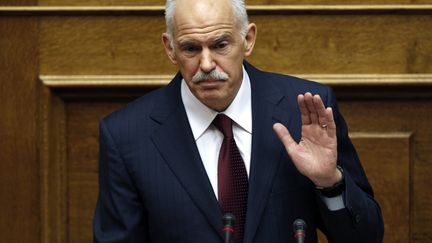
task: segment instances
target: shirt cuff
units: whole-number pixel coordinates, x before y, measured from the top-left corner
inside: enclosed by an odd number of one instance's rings
[[[326,205],[329,210],[332,211],[336,211],[345,208],[345,204],[343,198],[343,196],[341,195],[334,197],[327,197],[320,195],[321,198]]]

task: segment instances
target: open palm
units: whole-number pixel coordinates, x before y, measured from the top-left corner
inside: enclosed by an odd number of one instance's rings
[[[280,123],[276,123],[273,128],[281,141],[284,145],[288,154],[291,158],[296,167],[300,173],[306,176],[314,182],[317,187],[330,187],[340,180],[342,176],[340,172],[336,169],[337,153],[337,147],[336,126],[333,117],[333,113],[331,108],[325,108],[320,96],[307,93],[298,97],[298,103],[300,108],[302,120],[302,138],[298,144],[294,141],[286,127]]]

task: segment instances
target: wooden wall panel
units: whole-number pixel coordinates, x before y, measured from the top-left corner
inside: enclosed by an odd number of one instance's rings
[[[385,221],[385,237],[384,242],[399,243],[409,242],[410,238],[410,203],[412,199],[410,194],[411,166],[413,162],[411,155],[413,151],[411,133],[354,133],[350,134],[371,184],[374,189],[375,196],[380,205]]]
[[[171,65],[162,47],[161,36],[164,31],[163,18],[159,17],[100,17],[74,17],[70,18],[58,17],[43,18],[41,25],[41,44],[40,53],[42,74],[104,74],[108,75],[123,74],[159,74],[164,72],[175,72],[175,66]]]
[[[64,101],[59,97],[51,95],[51,89],[43,85],[40,88],[40,95],[39,99],[40,107],[40,150],[39,154],[40,162],[40,197],[41,203],[40,207],[41,211],[40,223],[40,242],[46,243],[53,242],[65,242],[67,231],[65,227],[67,220],[66,211],[67,213],[66,181],[66,151],[65,120]]]
[[[245,0],[246,4],[251,5],[289,5],[312,4],[312,5],[319,4],[327,4],[325,5],[334,4],[428,4],[432,3],[432,0]],[[106,6],[115,5],[119,6],[138,5],[164,5],[166,1],[162,0],[96,0],[39,0],[39,5],[43,5],[50,6],[48,5],[57,6],[65,5],[68,6]]]
[[[337,95],[343,97],[340,101],[341,110],[344,114],[351,129],[351,134],[371,183],[374,187],[377,199],[381,205],[385,220],[385,243],[412,242],[426,242],[431,233],[430,221],[432,209],[430,191],[428,184],[429,175],[432,171],[430,164],[432,160],[432,154],[428,148],[432,143],[432,131],[428,127],[428,121],[432,118],[428,111],[432,109],[432,102],[428,99],[417,99],[411,96],[409,101],[396,96],[390,99],[386,94],[381,97],[388,97],[383,99],[378,95],[367,95],[367,91],[363,92],[363,98],[350,98],[346,96],[340,86],[335,85]],[[67,237],[67,242],[91,242],[91,225],[94,207],[96,202],[97,192],[98,123],[101,117],[123,105],[130,99],[134,98],[137,94],[131,95],[123,92],[128,89],[110,90],[106,94],[90,85],[85,93],[81,88],[62,88],[52,94],[63,100],[65,113],[64,112],[66,130],[64,136],[67,149],[65,163],[67,181],[64,185],[66,193],[61,201],[68,201],[64,227]],[[422,89],[432,97],[432,91],[431,86],[426,86]],[[116,98],[118,93],[125,93],[124,98]],[[144,85],[141,89],[144,93],[152,87],[146,89]],[[425,173],[415,173],[420,168]],[[422,211],[422,215],[415,214]],[[87,96],[93,92],[93,96]],[[383,94],[387,92],[382,90]]]
[[[22,242],[33,242],[39,240],[39,223],[40,209],[39,192],[38,136],[38,113],[37,90],[38,85],[37,74],[37,23],[34,19],[2,17],[0,21],[0,242],[17,242],[17,235]]]
[[[52,6],[48,7],[0,8],[0,134],[0,233],[2,242],[91,242],[91,222],[97,194],[97,125],[100,117],[121,106],[129,100],[150,90],[175,73],[176,69],[165,56],[160,40],[161,33],[165,30],[162,7],[147,8],[143,5],[163,5],[162,0],[88,0],[4,0],[0,6]],[[250,62],[265,70],[297,74],[339,74],[321,79],[333,85],[352,133],[356,134],[354,141],[383,208],[386,224],[386,242],[432,242],[432,195],[430,185],[430,176],[432,172],[432,130],[429,126],[432,115],[432,88],[430,76],[432,72],[432,31],[431,4],[432,0],[251,0],[251,21],[258,23],[258,43]],[[84,75],[82,79],[58,80],[57,84],[38,81],[38,75]],[[139,74],[152,84],[135,82]],[[117,83],[103,83],[103,77],[109,77]],[[109,8],[83,8],[79,6],[104,6]],[[122,80],[110,75],[130,75]],[[392,76],[391,74],[420,74],[408,76]],[[366,4],[407,4],[371,6]],[[324,6],[296,4],[326,4]],[[84,78],[88,75],[96,75],[95,78]],[[385,74],[374,79],[375,74]],[[58,6],[77,6],[63,8]]]
[[[258,40],[251,61],[262,69],[286,73],[432,73],[432,31],[424,31],[432,28],[432,15],[419,15],[398,16],[376,15],[309,15],[277,16],[252,16],[251,20],[258,24]],[[160,16],[134,17],[51,17],[43,18],[41,24],[41,44],[40,49],[41,73],[53,75],[72,74],[171,74],[175,72],[175,66],[171,65],[163,50],[160,38],[164,28],[164,21]]]
[[[92,236],[92,220],[98,194],[98,151],[99,123],[100,119],[127,102],[114,102],[110,100],[96,101],[92,101],[76,101],[66,102],[65,107],[67,119],[67,159],[67,186],[68,210],[67,216],[68,220],[67,228],[68,234],[68,243],[76,243],[91,242]]]
[[[369,101],[341,100],[340,104],[351,130],[357,132],[393,132],[397,131],[404,132],[413,132],[412,145],[412,154],[413,158],[411,166],[412,177],[410,182],[412,199],[410,203],[411,219],[411,242],[431,242],[432,228],[432,195],[430,185],[430,176],[432,173],[432,153],[430,148],[432,147],[432,130],[429,123],[432,119],[432,100],[430,95],[428,99],[422,99],[398,100],[382,100],[378,97],[370,97]],[[395,211],[399,209],[399,204],[393,205]],[[395,147],[394,153],[398,153]],[[423,91],[429,90],[429,94],[431,90],[430,88]],[[375,160],[378,163],[380,159]]]
[[[165,5],[165,1],[163,0],[107,0],[39,0],[39,5],[42,6],[133,6],[146,5],[148,6]]]
[[[28,6],[35,5],[37,4],[35,0],[3,0],[0,2],[0,6]]]
[[[264,69],[287,73],[386,73],[423,73],[432,72],[432,32],[421,30],[432,29],[432,15],[416,16],[358,15],[305,15],[299,16],[293,15],[291,16],[254,16],[250,18],[258,24],[258,40],[251,61]]]

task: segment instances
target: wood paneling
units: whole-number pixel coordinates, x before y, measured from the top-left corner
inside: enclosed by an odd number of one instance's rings
[[[246,4],[251,5],[285,5],[283,4],[292,5],[309,4],[313,5],[320,4],[428,4],[432,3],[432,0],[245,0]],[[50,5],[57,6],[61,5],[72,6],[105,6],[116,5],[120,6],[123,5],[164,5],[166,1],[162,0],[118,0],[114,1],[110,0],[39,0],[39,5]]]
[[[113,88],[120,87],[124,88],[157,87],[167,85],[173,77],[173,75],[41,75],[40,78],[44,85],[51,88],[87,88],[108,87]],[[310,80],[311,80],[340,88],[365,87],[363,86],[380,88],[385,87],[392,88],[403,87],[432,87],[432,74],[422,73],[424,74],[287,74]],[[426,91],[424,94],[431,96]]]
[[[164,30],[163,1],[159,0],[104,0],[5,0],[0,4],[19,7],[0,7],[0,169],[0,228],[1,242],[92,242],[91,224],[97,193],[98,121],[103,116],[134,98],[164,84],[177,70],[166,57],[160,42],[161,34]],[[250,62],[265,70],[296,74],[332,85],[340,101],[341,110],[346,118],[361,158],[383,209],[386,231],[385,242],[432,242],[432,196],[429,177],[432,172],[432,130],[429,125],[432,118],[432,31],[432,6],[432,0],[330,0],[250,0],[250,20],[258,24],[258,42]]]
[[[27,6],[36,5],[36,1],[34,0],[3,0],[0,2],[0,6]]]
[[[420,161],[432,161],[432,153],[427,149],[432,143],[432,132],[427,125],[431,115],[426,112],[432,109],[432,86],[421,82],[399,85],[407,95],[391,97],[392,90],[380,89],[388,86],[389,80],[394,80],[394,75],[389,75],[386,80],[383,75],[374,83],[369,80],[359,80],[350,86],[335,83],[331,84],[340,98],[340,106],[351,129],[351,134],[371,183],[374,187],[376,196],[381,205],[385,220],[385,242],[392,243],[412,241],[413,242],[425,242],[431,234],[430,227],[415,227],[420,224],[427,225],[431,215],[430,195],[426,198],[429,190],[427,184],[428,174],[416,173],[418,167],[432,172],[431,164]],[[97,180],[98,122],[101,117],[123,105],[129,100],[154,88],[154,84],[149,77],[135,77],[135,82],[130,82],[134,76],[128,76],[129,85],[111,86],[115,76],[110,76],[106,82],[101,82],[102,77],[86,77],[91,80],[100,80],[88,85],[66,85],[69,81],[66,76],[51,83],[48,76],[43,82],[53,91],[51,95],[62,100],[62,107],[57,109],[64,110],[65,124],[65,134],[58,133],[56,140],[62,140],[57,137],[64,136],[67,149],[63,152],[67,158],[64,162],[66,181],[62,190],[66,191],[61,201],[68,201],[66,217],[64,226],[69,242],[91,242],[91,222],[97,195]],[[363,83],[372,84],[361,91],[364,96],[353,97],[347,96],[347,89],[355,89]],[[128,89],[133,88],[141,90],[141,94],[128,94]],[[425,93],[429,99],[417,98],[417,93]],[[125,77],[120,77],[116,83],[120,83]],[[420,217],[415,211],[425,213]],[[118,93],[126,94],[118,99]],[[81,77],[81,82],[86,81],[85,77]],[[72,81],[77,79],[72,76]],[[375,93],[378,87],[379,93]]]
[[[41,145],[42,149],[41,154],[41,208],[42,212],[41,223],[41,242],[92,242],[92,220],[98,192],[98,183],[97,179],[98,173],[98,126],[101,118],[114,110],[119,108],[138,96],[142,95],[153,89],[154,85],[140,88],[136,86],[136,91],[131,91],[127,87],[120,90],[99,86],[88,87],[84,89],[78,88],[63,89],[58,87],[45,86],[42,82],[41,93],[41,134],[42,140]]]
[[[68,224],[66,225],[68,233],[68,242],[72,243],[91,242],[92,236],[92,220],[98,192],[98,152],[99,120],[103,117],[126,103],[126,101],[120,101],[114,102],[109,99],[108,100],[90,101],[72,101],[66,103],[67,129],[67,168],[67,183],[68,213],[67,211]]]
[[[413,143],[411,133],[377,133],[352,133],[350,135],[356,148],[365,170],[381,208],[385,222],[385,237],[384,242],[399,243],[409,242],[410,236],[410,205],[411,199],[410,186],[412,158],[413,149],[411,146]]]
[[[412,201],[410,207],[411,213],[411,242],[431,242],[432,228],[432,195],[430,187],[430,176],[432,173],[432,153],[430,148],[432,147],[432,130],[429,123],[432,119],[432,98],[425,99],[413,97],[411,99],[393,100],[382,99],[378,96],[376,97],[369,97],[368,101],[357,101],[350,99],[342,99],[340,103],[341,108],[352,131],[361,132],[375,131],[384,132],[393,132],[397,131],[406,132],[413,131],[412,146],[413,150],[412,152],[413,158],[411,166],[412,176],[410,185]],[[392,210],[399,211],[399,204],[394,204]],[[380,158],[377,158],[376,163],[380,163]],[[423,93],[418,90],[418,94]],[[399,152],[394,149],[394,153]]]
[[[162,17],[112,17],[99,16],[101,17],[74,17],[70,18],[58,17],[48,17],[43,19],[41,25],[41,44],[40,53],[42,74],[105,74],[109,75],[122,74],[159,74],[165,72],[175,72],[175,67],[170,64],[162,47],[161,36],[165,29]]]
[[[41,212],[40,222],[41,230],[41,242],[45,243],[52,242],[65,242],[67,231],[66,227],[67,223],[66,210],[67,212],[66,179],[67,165],[66,158],[65,115],[63,100],[59,97],[51,95],[51,90],[43,85],[40,89],[40,145],[41,149],[39,154],[40,160],[41,181],[40,186]]]
[[[250,61],[263,69],[285,73],[432,73],[432,32],[423,30],[432,29],[432,15],[389,16],[385,15],[317,15],[263,16],[259,15],[250,17],[258,26],[258,40]],[[164,29],[164,20],[160,16],[112,17],[96,17],[51,17],[43,18],[41,25],[41,73],[54,75],[61,74],[167,74],[175,73],[175,67],[170,64],[163,50],[160,37]]]
[[[38,85],[37,74],[37,19],[19,18],[0,18],[0,25],[0,216],[0,242],[7,242],[29,242],[33,242],[39,239],[39,212],[40,205],[39,192],[38,137],[37,127],[38,123],[37,89]]]
[[[432,29],[432,16],[392,16],[370,15],[342,16],[279,16],[275,17],[261,16],[254,16],[250,18],[258,24],[258,40],[251,61],[264,69],[280,72],[301,73],[419,73],[432,71],[432,32],[421,30]]]

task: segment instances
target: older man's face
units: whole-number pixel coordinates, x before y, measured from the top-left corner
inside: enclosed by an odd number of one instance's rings
[[[227,108],[234,98],[241,84],[242,78],[242,64],[244,57],[251,53],[255,39],[255,25],[250,25],[246,38],[242,37],[238,28],[235,22],[230,0],[177,0],[174,18],[174,33],[173,48],[170,47],[168,38],[166,34],[163,35],[164,45],[169,57],[173,63],[178,65],[182,75],[193,94],[203,103],[210,108],[221,111]]]

